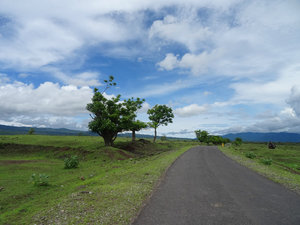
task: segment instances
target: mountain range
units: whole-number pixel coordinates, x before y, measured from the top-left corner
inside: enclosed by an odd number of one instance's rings
[[[236,137],[240,137],[243,141],[256,142],[266,142],[270,141],[275,142],[300,142],[300,134],[296,133],[288,133],[284,132],[278,133],[269,133],[247,132],[242,133],[232,133],[223,135],[224,138],[228,138],[233,141]],[[89,131],[72,130],[64,128],[54,129],[56,128],[34,128],[35,134],[44,135],[62,135],[85,136],[98,136],[98,135]],[[30,127],[18,127],[12,126],[0,125],[0,135],[11,135],[24,134],[28,134]],[[140,134],[135,135],[139,138],[153,138],[153,135]],[[123,133],[118,136],[126,137],[130,137],[132,135],[129,133]],[[172,137],[168,137],[169,139],[173,139]],[[188,138],[182,138],[183,140]],[[176,139],[181,139],[181,138],[175,138]]]

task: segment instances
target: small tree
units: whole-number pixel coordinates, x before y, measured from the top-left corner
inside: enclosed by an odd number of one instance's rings
[[[160,138],[161,140],[162,141],[167,141],[167,137],[164,135]]]
[[[132,141],[135,141],[136,137],[136,136],[135,132],[148,127],[147,124],[141,121],[137,120],[138,121],[132,121],[132,123],[130,127],[130,129],[132,132]]]
[[[234,139],[236,140],[233,142],[234,145],[239,146],[242,144],[242,139],[238,137]]]
[[[148,110],[147,113],[149,114],[149,118],[151,122],[149,124],[153,129],[154,127],[154,137],[153,142],[155,142],[157,135],[157,130],[158,126],[163,125],[167,126],[168,123],[172,123],[173,121],[174,115],[172,111],[172,108],[170,108],[165,105],[155,105],[153,108]]]
[[[29,135],[33,135],[35,133],[35,129],[34,128],[30,128],[28,132]]]
[[[128,130],[132,131],[132,141],[135,141],[136,135],[135,137],[135,132],[147,127],[147,124],[141,121],[137,120],[135,120],[137,115],[136,116],[137,110],[141,108],[143,103],[146,100],[144,99],[137,98],[136,100],[133,98],[131,98],[127,100],[124,100],[124,105],[127,111],[126,112],[126,116],[125,116],[122,118],[124,127],[124,130]]]

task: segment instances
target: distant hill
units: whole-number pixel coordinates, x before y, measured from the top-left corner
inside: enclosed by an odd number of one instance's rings
[[[228,139],[233,140],[237,137],[243,138],[242,139],[243,141],[256,142],[266,142],[270,141],[275,142],[300,142],[300,134],[294,133],[288,133],[284,132],[276,133],[262,133],[250,132],[247,132],[243,133],[232,133],[224,135],[222,136],[225,138],[230,138]]]
[[[72,130],[63,128],[56,129],[54,128],[39,128],[33,127],[35,131],[34,134],[40,135],[44,135],[71,136],[97,136],[99,135],[89,131]],[[28,134],[28,132],[31,127],[18,127],[12,126],[0,125],[0,135],[13,135],[24,134]],[[137,139],[138,138],[153,138],[153,135],[140,134],[136,134]],[[131,137],[131,133],[121,133],[117,136],[122,137]],[[192,139],[184,138],[180,138],[166,137],[169,139],[175,139],[190,140]],[[157,136],[158,140],[161,136]]]

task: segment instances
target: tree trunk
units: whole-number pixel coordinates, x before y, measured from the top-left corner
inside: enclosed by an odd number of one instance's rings
[[[136,139],[136,137],[135,130],[132,130],[132,141],[133,143]]]
[[[153,142],[155,142],[156,141],[157,131],[156,129],[158,128],[153,128],[155,129]]]
[[[114,141],[116,137],[116,135],[110,133],[108,134],[102,134],[102,136],[104,140],[105,146],[112,146]]]

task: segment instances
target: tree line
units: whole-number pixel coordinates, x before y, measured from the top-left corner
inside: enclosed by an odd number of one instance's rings
[[[210,135],[207,131],[203,130],[197,130],[196,129],[195,134],[198,140],[202,143],[206,143],[208,145],[210,143],[212,143],[216,145],[224,143],[222,144],[231,143],[230,139],[221,137],[221,136],[214,135]],[[242,139],[238,137],[233,141],[233,144],[238,146],[242,144]]]
[[[103,138],[106,146],[112,146],[119,132],[130,131],[132,132],[132,141],[135,141],[135,133],[144,128],[150,127],[154,128],[154,137],[153,141],[155,142],[157,134],[157,128],[162,125],[166,125],[173,122],[174,115],[171,108],[165,105],[159,105],[157,104],[152,108],[147,111],[150,122],[146,123],[136,119],[138,109],[141,109],[145,99],[136,98],[132,98],[121,100],[121,95],[117,95],[116,97],[108,98],[104,96],[104,92],[111,87],[116,86],[113,76],[109,76],[109,80],[103,80],[106,85],[102,92],[95,88],[91,103],[87,104],[86,108],[90,113],[90,117],[93,119],[89,122],[88,126],[91,131],[96,133]]]

